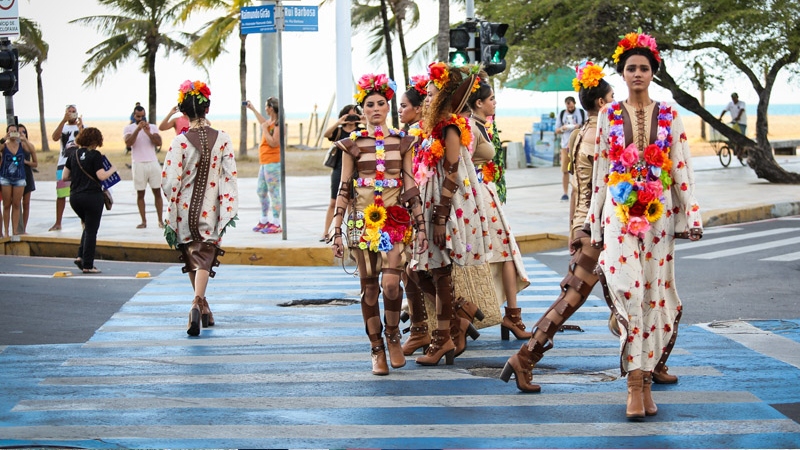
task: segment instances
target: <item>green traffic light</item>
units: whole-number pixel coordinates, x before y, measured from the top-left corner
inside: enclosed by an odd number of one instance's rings
[[[468,60],[465,55],[461,52],[455,52],[451,58],[451,62],[454,66],[459,67],[464,65],[468,63]]]

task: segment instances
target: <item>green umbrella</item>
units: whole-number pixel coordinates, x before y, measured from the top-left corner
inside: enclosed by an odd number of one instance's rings
[[[573,70],[564,68],[549,72],[545,72],[540,74],[531,74],[506,82],[503,87],[542,92],[573,91],[572,81],[575,77],[575,71]]]

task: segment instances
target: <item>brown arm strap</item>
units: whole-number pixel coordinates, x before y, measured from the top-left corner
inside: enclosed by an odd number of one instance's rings
[[[340,147],[341,149],[349,154],[355,158],[359,158],[360,150],[353,140],[349,138],[345,138],[336,142],[336,145]]]

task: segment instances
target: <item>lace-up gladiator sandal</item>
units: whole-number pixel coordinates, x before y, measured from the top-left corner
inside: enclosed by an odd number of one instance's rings
[[[529,343],[523,344],[518,352],[507,361],[501,373],[500,379],[507,383],[510,379],[512,374],[514,375],[517,387],[521,391],[527,393],[537,393],[541,391],[541,386],[532,383],[532,372],[535,365],[543,356],[544,352],[553,346],[545,347],[532,339]],[[534,344],[533,349],[529,348],[531,341]]]
[[[502,319],[501,328],[501,340],[509,340],[509,332],[513,333],[516,339],[529,339],[533,336],[530,332],[526,331],[526,327],[521,318],[521,308],[513,308],[505,307],[505,314]]]

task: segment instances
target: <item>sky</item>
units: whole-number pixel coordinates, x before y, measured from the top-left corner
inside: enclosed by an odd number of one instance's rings
[[[46,119],[61,119],[66,104],[76,104],[86,120],[117,119],[128,117],[136,101],[148,106],[148,75],[140,71],[141,61],[134,58],[108,74],[99,86],[83,86],[86,75],[80,70],[88,56],[85,52],[105,39],[97,30],[68,22],[80,17],[115,13],[93,0],[19,0],[20,16],[31,18],[41,25],[44,40],[50,44],[49,58],[43,67],[43,78]],[[335,89],[335,5],[330,1],[320,7],[318,32],[283,33],[285,108],[288,114],[301,113],[307,116],[317,104],[322,117]],[[239,41],[235,36],[227,42],[226,52],[209,69],[212,104],[211,117],[237,117],[239,110]],[[156,64],[158,98],[157,102],[158,120],[162,118],[176,102],[178,85],[186,79],[207,79],[205,71],[182,61],[181,57],[174,54],[168,57],[161,53]],[[534,93],[513,89],[499,89],[497,93],[498,110],[528,108],[560,108],[565,97],[574,93]],[[14,98],[16,113],[22,122],[38,121],[38,104],[35,73],[31,65],[20,70],[20,91]],[[438,9],[436,0],[420,0],[422,16],[419,26],[407,32],[407,48],[413,49],[437,32]],[[706,104],[721,105],[729,101],[730,92],[738,91],[741,99],[752,105],[758,102],[756,95],[746,78],[740,77],[727,79],[715,92],[706,92]],[[259,101],[260,53],[259,35],[249,35],[246,46],[248,71],[247,82],[248,97],[255,103]],[[370,60],[367,55],[368,37],[363,33],[353,33],[353,71],[355,79],[365,72],[385,72],[385,62]],[[771,103],[799,103],[800,86],[790,82],[784,69],[776,83]],[[214,17],[214,13],[204,13],[192,18],[187,24],[175,26],[170,29],[192,32]],[[624,99],[627,91],[621,79],[608,67],[606,72],[618,99]],[[669,92],[655,86],[651,90],[651,97],[661,100],[672,101]],[[451,22],[462,20],[465,12],[456,5],[451,5]],[[411,75],[424,73],[425,67],[421,64],[411,65]],[[398,84],[402,84],[402,69],[398,61],[395,71]],[[302,0],[291,4],[315,5],[314,1]],[[399,60],[399,46],[395,45],[395,60]]]

